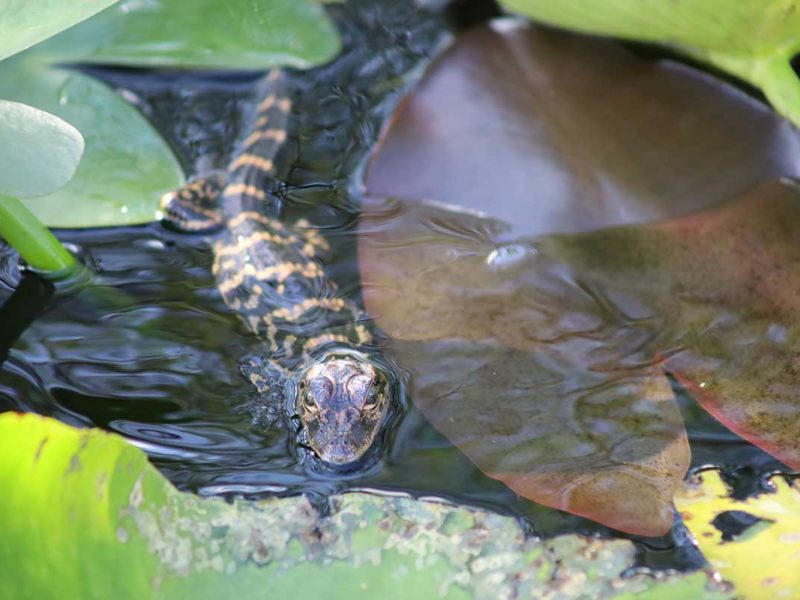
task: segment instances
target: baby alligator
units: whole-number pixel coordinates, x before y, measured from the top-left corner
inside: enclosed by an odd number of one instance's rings
[[[264,79],[252,130],[224,174],[197,180],[161,199],[165,222],[184,232],[219,232],[215,239],[213,273],[224,301],[270,349],[265,358],[248,358],[241,369],[269,405],[282,407],[291,415],[297,415],[303,426],[300,439],[323,461],[336,465],[350,464],[361,458],[373,444],[385,418],[391,398],[388,374],[376,359],[372,336],[365,323],[366,317],[356,304],[337,295],[337,288],[326,277],[317,255],[329,249],[326,240],[305,221],[298,221],[293,229],[279,221],[281,200],[275,195],[273,160],[286,137],[291,101],[283,92],[284,76],[277,70]]]

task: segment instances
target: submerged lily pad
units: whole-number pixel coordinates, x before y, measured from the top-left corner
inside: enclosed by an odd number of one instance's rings
[[[85,140],[85,152],[73,179],[65,186],[52,193],[33,199],[27,199],[25,203],[43,223],[51,227],[84,227],[143,223],[155,220],[160,195],[183,184],[182,170],[168,146],[137,110],[102,83],[74,71],[44,67],[28,59],[27,52],[0,63],[0,96],[37,107],[59,116],[82,132]],[[43,165],[52,158],[49,148],[38,155]]]
[[[775,182],[759,187],[731,203],[696,215],[654,225],[542,240],[539,249],[569,265],[582,286],[600,297],[636,303],[637,310],[648,317],[654,337],[649,346],[664,358],[666,368],[693,391],[701,405],[727,427],[795,469],[800,469],[800,373],[796,359],[800,352],[800,187],[791,182]]]
[[[640,535],[664,535],[673,522],[672,496],[688,468],[689,454],[685,431],[669,385],[654,367],[639,368],[653,357],[635,354],[646,338],[646,330],[635,331],[616,348],[606,348],[603,342],[615,335],[618,322],[608,322],[591,295],[579,291],[559,264],[539,266],[537,249],[529,244],[504,244],[494,241],[503,225],[463,213],[412,203],[388,202],[369,206],[359,231],[364,302],[379,326],[394,338],[388,348],[400,365],[412,373],[411,398],[428,419],[482,470],[531,500],[599,521],[611,527]]]
[[[147,0],[124,0],[49,42],[38,52],[59,62],[82,62],[132,66],[258,70],[288,65],[298,68],[306,68],[329,60],[339,51],[340,42],[336,31],[319,5],[300,0]]]
[[[694,392],[701,405],[729,428],[793,468],[800,468],[800,407],[796,359],[800,344],[798,190],[788,183],[774,183],[733,199],[766,177],[797,172],[798,136],[792,128],[740,93],[681,67],[643,61],[613,44],[503,21],[465,33],[433,69],[396,117],[366,179],[369,190],[409,198],[368,203],[359,234],[364,300],[378,325],[393,338],[388,349],[412,375],[412,398],[433,424],[485,472],[526,497],[632,533],[662,535],[671,523],[671,498],[688,466],[687,436],[663,374],[667,369]]]
[[[800,349],[800,189],[795,184],[776,182],[756,189],[732,204],[658,224],[621,227],[585,233],[499,243],[490,233],[501,225],[440,207],[393,202],[371,206],[359,232],[365,303],[379,326],[394,338],[389,347],[402,367],[412,372],[412,397],[431,422],[483,470],[533,500],[596,519],[609,526],[641,534],[663,533],[670,521],[666,507],[689,462],[681,421],[657,367],[673,373],[721,423],[794,469],[800,469],[800,400],[797,360]],[[630,507],[632,493],[639,510]]]
[[[800,2],[796,0],[705,0],[701,2],[683,2],[672,0],[572,0],[568,2],[556,2],[552,0],[500,0],[505,7],[548,23],[581,31],[666,44],[706,61],[760,87],[778,110],[800,126],[800,85],[790,63],[800,48]]]
[[[437,62],[394,117],[392,126],[369,170],[366,185],[371,194],[441,201],[477,210],[513,225],[507,237],[590,230],[605,226],[654,220],[684,214],[731,199],[751,186],[775,176],[800,175],[800,137],[793,127],[764,106],[729,85],[674,62],[643,60],[616,43],[547,30],[517,21],[503,20],[465,32]]]
[[[304,497],[233,503],[178,492],[148,464],[145,455],[118,437],[95,430],[79,430],[35,415],[0,414],[0,456],[6,462],[0,472],[0,522],[4,534],[0,538],[0,596],[12,598],[186,598],[323,596],[333,599],[432,597],[489,599],[524,597],[602,598],[655,592],[679,597],[730,598],[704,573],[670,576],[657,581],[647,575],[620,576],[634,561],[634,547],[628,540],[605,541],[569,535],[544,542],[526,537],[516,520],[484,511],[397,497],[384,498],[367,494],[348,494],[332,497],[330,514],[321,518]]]
[[[52,0],[4,0],[0,8],[0,60],[27,48],[79,22],[116,2],[118,0],[83,0],[75,2],[52,2]]]
[[[74,127],[51,114],[20,103],[0,99],[0,194],[22,197],[37,196],[53,192],[64,185],[73,175],[82,155],[84,145],[82,136]]]

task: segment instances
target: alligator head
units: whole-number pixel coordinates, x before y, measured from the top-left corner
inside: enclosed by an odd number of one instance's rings
[[[343,465],[355,462],[363,456],[372,445],[383,423],[390,402],[388,380],[383,372],[359,354],[330,354],[308,367],[301,376],[296,411],[305,427],[309,446],[321,460],[334,465]]]

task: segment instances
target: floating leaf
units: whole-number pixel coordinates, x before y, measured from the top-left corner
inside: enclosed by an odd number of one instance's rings
[[[118,0],[85,0],[55,3],[50,0],[4,0],[0,9],[0,60],[27,48],[81,21],[116,2]]]
[[[51,114],[20,103],[0,100],[0,194],[22,197],[38,196],[53,192],[64,185],[73,175],[83,152],[84,143],[80,133],[68,123]]]
[[[635,550],[631,542],[565,536],[545,542],[526,537],[516,520],[483,511],[405,498],[381,498],[371,494],[346,494],[332,498],[330,512],[322,519],[304,497],[233,503],[178,492],[150,466],[143,452],[125,443],[120,437],[95,430],[78,430],[41,416],[0,414],[0,456],[5,463],[0,471],[0,526],[0,595],[4,598],[186,598],[323,596],[335,599],[434,597],[492,599],[518,592],[530,597],[542,591],[561,596],[578,593],[589,598],[648,592],[691,597],[730,598],[703,573],[669,576],[657,581],[645,575],[620,577],[633,562]],[[404,575],[403,585],[397,585],[398,573]]]
[[[150,0],[123,0],[116,5],[52,40],[38,50],[40,55],[61,63],[74,61],[131,66],[218,68],[242,70],[264,70],[277,66],[289,65],[298,68],[305,68],[330,60],[340,49],[338,34],[319,5],[301,0]]]
[[[104,85],[80,73],[38,65],[25,53],[0,63],[0,96],[35,106],[59,116],[82,132],[86,143],[84,155],[72,180],[65,186],[51,194],[26,201],[26,205],[49,227],[85,227],[142,223],[155,220],[160,195],[183,184],[182,170],[168,146],[137,110]],[[31,166],[40,168],[43,178],[54,151],[41,147]]]
[[[368,173],[367,187],[371,194],[441,201],[474,209],[514,225],[509,233],[531,235],[590,230],[605,226],[653,220],[692,212],[727,200],[769,177],[800,174],[800,135],[766,107],[727,85],[680,64],[642,60],[616,43],[556,32],[522,24],[503,21],[463,33],[435,65],[395,116],[393,124]]]
[[[800,491],[795,483],[790,483],[781,477],[774,477],[770,480],[776,488],[776,494],[765,493],[743,500],[734,499],[716,471],[704,471],[675,498],[686,525],[693,533],[701,550],[713,568],[719,571],[723,578],[733,583],[743,598],[790,598],[800,596],[800,573],[796,568],[800,555]],[[726,518],[742,524],[733,535],[728,534],[724,525]]]
[[[796,0],[705,0],[701,2],[681,2],[670,0],[573,0],[569,2],[558,2],[551,0],[500,0],[507,8],[552,24],[587,32],[667,44],[708,62],[760,87],[778,110],[800,126],[800,85],[790,63],[800,46],[797,32],[800,27],[800,2]]]

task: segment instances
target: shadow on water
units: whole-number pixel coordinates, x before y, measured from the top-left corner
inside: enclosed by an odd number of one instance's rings
[[[179,488],[205,495],[257,497],[266,494],[308,493],[320,497],[349,488],[438,496],[484,506],[521,517],[533,533],[544,535],[575,531],[605,535],[620,535],[595,523],[523,499],[501,483],[484,475],[413,406],[408,408],[385,443],[381,458],[365,470],[342,474],[319,472],[299,455],[292,435],[280,428],[265,430],[252,426],[244,408],[251,399],[252,387],[240,374],[238,360],[261,346],[224,304],[213,282],[210,250],[203,238],[176,234],[156,224],[134,228],[59,232],[59,237],[78,246],[96,273],[90,285],[62,295],[34,275],[18,275],[15,256],[6,248],[0,249],[0,321],[4,324],[0,336],[0,410],[35,411],[78,426],[97,426],[120,434],[148,453],[153,463]],[[345,32],[346,52],[331,64],[293,78],[300,101],[293,114],[296,125],[282,155],[287,218],[304,217],[322,228],[335,246],[329,271],[346,294],[359,295],[355,226],[358,219],[358,179],[366,151],[374,144],[399,96],[441,44],[448,26],[402,2],[354,2],[330,8]],[[252,93],[253,75],[225,77],[199,73],[176,78],[149,72],[92,68],[89,72],[128,92],[175,148],[189,172],[224,166]],[[674,382],[696,466],[721,465],[741,495],[761,488],[764,475],[781,468],[778,462],[716,423]],[[659,568],[695,568],[703,562],[678,519],[671,533],[661,538],[638,539],[641,565]]]

